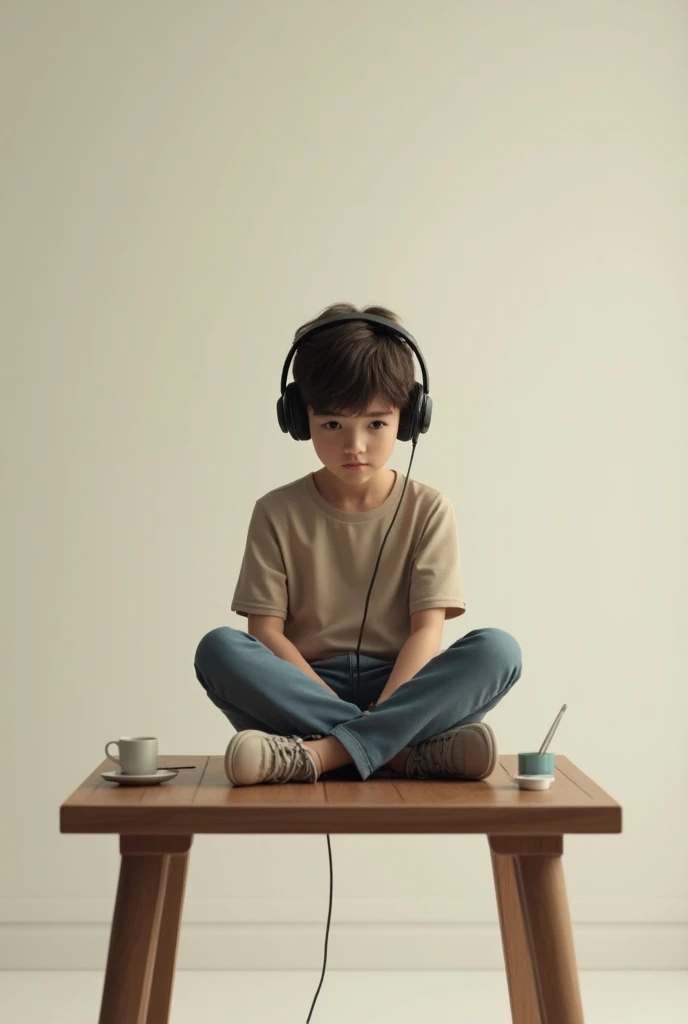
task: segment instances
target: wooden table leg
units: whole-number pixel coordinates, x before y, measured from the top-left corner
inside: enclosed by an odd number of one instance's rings
[[[537,997],[541,1024],[584,1024],[571,924],[562,866],[563,836],[529,837],[490,836],[489,840],[492,851],[499,857],[507,855],[513,858],[514,872]]]
[[[513,856],[506,854],[497,854],[491,847],[491,855],[499,919],[513,1024],[541,1024],[536,990],[532,971],[528,942],[519,899],[515,860]]]
[[[168,1024],[181,919],[189,858],[188,852],[170,854],[165,895],[159,933],[158,943],[146,1024]],[[190,847],[192,837],[188,837]]]
[[[124,836],[120,836],[121,864],[99,1020],[99,1024],[164,1024],[168,1016],[156,1018],[149,1016],[150,993],[155,988],[157,1004],[168,1008],[171,995],[170,959],[173,966],[176,949],[176,934],[174,938],[174,952],[170,956],[171,940],[165,942],[158,962],[159,937],[163,915],[178,926],[181,911],[180,872],[179,866],[172,867],[173,882],[170,892],[170,910],[168,916],[166,903],[167,885],[172,859],[181,856],[186,860],[192,836]],[[161,972],[159,982],[157,976],[158,966]]]

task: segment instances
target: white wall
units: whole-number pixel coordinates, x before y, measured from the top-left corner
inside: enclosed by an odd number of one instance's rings
[[[516,635],[524,651],[524,677],[491,717],[504,753],[534,747],[564,700],[570,705],[555,744],[624,805],[624,835],[567,839],[565,865],[581,966],[688,966],[688,838],[686,822],[686,357],[687,185],[685,2],[291,1],[21,2],[2,11],[3,133],[9,143],[2,161],[4,430],[3,778],[0,966],[103,967],[118,868],[116,838],[59,835],[58,805],[101,760],[104,741],[127,732],[156,733],[164,753],[223,752],[230,732],[195,680],[192,657],[202,633],[222,623],[245,627],[228,609],[255,497],[318,466],[312,447],[280,433],[275,416],[281,366],[296,327],[333,301],[386,304],[399,313],[428,359],[435,408],[431,431],[418,442],[413,475],[451,495],[458,515],[468,612],[445,627],[445,645],[479,625],[500,626]],[[487,845],[481,837],[334,837],[335,914],[329,966],[498,966],[501,954]],[[180,966],[319,966],[327,907],[327,855],[324,837],[198,837],[193,849]],[[400,443],[391,464],[405,473],[411,448]]]

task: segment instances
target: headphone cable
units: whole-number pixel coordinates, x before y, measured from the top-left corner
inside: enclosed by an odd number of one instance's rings
[[[311,1006],[307,1019],[307,1024],[311,1021],[312,1013],[323,983],[327,961],[328,941],[332,909],[333,891],[333,871],[330,835],[326,835],[329,859],[330,883],[329,904],[324,949],[324,957],[322,971],[320,981]]]
[[[412,439],[413,448],[406,477],[400,498],[380,548],[366,600],[363,620],[360,629],[356,652],[357,666],[357,696],[359,695],[360,683],[360,669],[359,662],[361,641],[368,610],[369,601],[384,547],[399,510],[408,482],[411,466],[414,458],[417,441]],[[325,936],[323,965],[319,984],[308,1015],[306,1024],[311,1021],[312,1014],[324,980],[327,962],[327,957],[333,898],[333,869],[331,843],[330,835],[326,834],[329,862],[330,881],[328,913]]]

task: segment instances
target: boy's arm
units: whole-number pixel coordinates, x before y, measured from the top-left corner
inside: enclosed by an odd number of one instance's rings
[[[283,635],[284,621],[281,617],[248,614],[248,632],[263,644],[277,656],[295,665],[311,678],[315,680],[333,695],[339,699],[339,695],[317,674],[291,641]]]
[[[398,654],[395,664],[384,688],[376,702],[378,706],[403,684],[412,678],[434,657],[441,652],[442,634],[445,618],[445,607],[428,609],[411,614],[411,632]]]

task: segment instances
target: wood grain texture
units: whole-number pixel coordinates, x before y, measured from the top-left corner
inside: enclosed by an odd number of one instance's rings
[[[528,940],[522,913],[516,875],[515,857],[508,855],[499,855],[491,848],[492,864],[499,921],[513,1024],[541,1024],[536,987],[532,969]]]
[[[99,773],[112,767],[109,760],[100,765],[60,807],[60,828],[62,832],[152,835],[239,833],[467,833],[545,835],[572,833],[620,833],[623,819],[620,805],[565,757],[556,755],[555,781],[549,791],[522,792],[513,780],[518,756],[504,754],[489,779],[478,781],[444,779],[408,780],[402,777],[371,777],[365,781],[327,778],[316,783],[233,787],[226,778],[222,756],[169,755],[160,759],[161,764],[197,764],[196,770],[180,772],[175,779],[157,786],[124,788],[100,778]]]
[[[99,1019],[100,1024],[147,1024],[148,1011],[169,862],[169,855],[157,854],[122,856]]]
[[[541,1024],[584,1024],[584,1020],[572,931],[561,856],[543,854],[515,856],[517,882],[538,1000]]]
[[[192,842],[192,836],[122,836],[120,840],[121,864],[101,1004],[99,1024],[164,1024],[168,1021],[189,850]]]
[[[189,854],[187,853],[169,855],[168,872],[158,938],[157,950],[146,1020],[146,1024],[167,1024],[170,1012],[180,928],[188,867]]]
[[[620,833],[623,811],[617,802],[567,758],[557,754],[554,785],[546,792],[521,791],[516,784],[517,755],[503,755],[489,778],[478,782],[433,779],[409,780],[381,771],[363,782],[332,773],[317,783],[234,787],[226,779],[223,756],[166,755],[159,764],[196,764],[169,782],[149,787],[123,788],[102,779],[100,773],[111,768],[109,760],[98,766],[60,807],[61,832],[119,833],[122,857],[99,1024],[168,1024],[170,1004],[190,845],[195,833],[486,833],[489,841],[512,1013],[513,1024],[584,1024],[562,864],[564,833]]]

